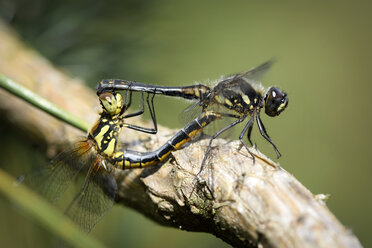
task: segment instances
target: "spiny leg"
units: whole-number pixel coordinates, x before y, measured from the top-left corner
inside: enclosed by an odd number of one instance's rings
[[[149,128],[147,128],[131,124],[127,124],[126,123],[122,124],[123,127],[127,127],[127,128],[142,132],[150,134],[155,134],[157,133],[157,129]]]
[[[256,117],[256,121],[258,125],[259,130],[261,134],[273,147],[276,153],[278,159],[281,155],[281,154],[276,146],[271,139],[267,133],[265,128],[260,118],[259,113],[257,113]]]
[[[251,140],[251,133],[253,129],[253,126],[254,122],[253,122],[248,129],[247,136],[247,138],[249,142],[252,147],[254,146]]]
[[[151,101],[151,105],[149,101],[150,92],[147,97],[147,102],[149,109],[151,118],[153,122],[154,126],[154,130],[156,130],[155,134],[156,132],[157,134],[158,126],[157,128],[157,123],[155,111],[154,102],[155,93],[152,94]]]
[[[215,139],[224,132],[238,124],[242,122],[246,117],[246,115],[244,115],[244,116],[230,124],[219,131],[212,136],[210,140],[208,145],[207,150],[205,153],[200,170],[199,171],[196,175],[195,177],[198,178],[202,171],[203,171],[205,164],[210,152],[211,152],[211,148],[213,140]]]
[[[144,113],[144,94],[142,91],[141,94],[142,100],[141,98],[142,105],[142,109],[140,111],[129,114],[123,116],[124,120],[125,118],[129,118],[140,115]],[[130,92],[130,101],[131,103],[132,93],[132,92]],[[126,108],[127,109],[128,109],[130,105]]]
[[[156,134],[158,130],[157,127],[157,123],[154,109],[154,105],[153,100],[155,95],[154,93],[151,99],[151,103],[150,105],[149,98],[149,93],[147,97],[147,102],[152,120],[154,125],[154,128],[147,128],[131,124],[127,124],[123,123],[122,126],[138,131],[151,134]],[[129,114],[123,117],[126,118],[131,117],[142,114],[144,111],[144,96],[142,91],[142,110],[132,114]]]
[[[243,138],[246,132],[248,131],[248,139],[251,145],[252,145],[252,143],[250,139],[250,133],[252,129],[254,121],[254,116],[252,116],[250,120],[249,120],[247,124],[242,131],[239,137],[239,139],[250,155],[252,158],[254,164],[255,162],[255,158],[254,156],[244,141]]]
[[[212,197],[214,197],[212,192],[213,192],[206,184],[205,180],[201,179],[200,176],[200,175],[204,168],[205,164],[210,152],[211,152],[211,148],[213,140],[215,139],[224,132],[238,124],[242,122],[246,117],[246,115],[242,116],[244,117],[238,117],[240,118],[219,131],[212,136],[210,140],[206,151],[203,159],[201,167],[199,171],[195,176],[193,180],[193,185],[195,182],[195,180],[197,180],[200,186],[202,184],[206,186],[211,194],[212,194]],[[218,113],[222,116],[235,117],[237,116],[235,115],[221,113]],[[193,193],[195,189],[195,187],[191,190],[190,197]]]

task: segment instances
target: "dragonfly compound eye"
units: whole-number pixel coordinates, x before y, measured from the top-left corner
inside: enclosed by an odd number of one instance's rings
[[[101,94],[100,93],[99,97],[103,110],[109,114],[113,116],[119,114],[121,111],[123,104],[122,96],[118,93],[105,92]]]
[[[265,99],[265,113],[271,117],[278,116],[288,105],[289,100],[286,93],[282,92],[279,88],[273,87],[272,87],[267,91],[264,101]]]

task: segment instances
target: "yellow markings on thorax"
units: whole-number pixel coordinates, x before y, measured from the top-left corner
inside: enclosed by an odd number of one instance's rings
[[[242,107],[243,107],[241,103],[236,103],[235,106]]]
[[[224,98],[219,95],[215,95],[214,98],[216,101],[217,102],[221,104],[225,103],[224,102]]]
[[[104,136],[109,129],[110,127],[109,125],[105,125],[100,131],[94,138],[96,142],[99,149],[100,151],[102,147],[101,146],[102,138],[103,140]]]
[[[94,138],[95,141],[97,145],[99,151],[103,152],[105,155],[110,156],[114,153],[116,146],[116,139],[117,135],[121,128],[118,126],[118,122],[116,121],[112,121],[104,118],[100,121],[103,123],[107,123],[108,121],[108,124],[104,125],[103,126],[99,131],[99,132]],[[98,124],[93,127],[95,128],[92,128],[91,135],[95,129],[96,130],[99,125],[99,121]],[[104,144],[106,148],[104,150],[103,146]],[[111,129],[109,128],[113,129],[115,130],[109,130]]]
[[[108,145],[107,148],[102,152],[108,156],[111,156],[114,152],[116,143],[116,139],[114,138],[110,140]]]
[[[112,139],[114,131],[112,130],[111,130],[108,135],[110,139],[111,137]]]
[[[248,105],[250,104],[250,100],[248,96],[246,95],[242,95],[242,98],[244,102]]]
[[[230,100],[229,101],[226,97],[224,101],[226,105],[227,104],[229,106],[233,106],[233,105]]]

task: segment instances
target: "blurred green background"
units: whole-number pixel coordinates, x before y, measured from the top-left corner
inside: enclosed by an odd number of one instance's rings
[[[0,0],[0,16],[13,27],[25,41],[69,74],[84,79],[93,88],[101,78],[118,78],[169,85],[185,85],[245,70],[272,58],[277,61],[263,81],[265,86],[276,85],[287,91],[290,101],[288,109],[277,118],[262,117],[267,129],[284,156],[277,161],[315,194],[326,193],[332,195],[327,205],[342,223],[354,232],[365,247],[372,247],[372,239],[369,228],[372,218],[371,180],[372,170],[368,153],[371,152],[371,103],[372,37],[372,3],[368,1],[173,1],[96,1]],[[121,206],[116,206],[95,228],[91,233],[109,247],[223,247],[227,245],[211,235],[184,232],[159,226],[137,213]],[[21,215],[14,207],[0,196],[0,237],[5,247],[48,247],[53,240],[49,232]],[[22,145],[16,131],[0,123],[1,137],[1,167],[14,175],[24,171],[19,165],[44,163],[42,156],[36,154],[26,145]],[[157,112],[159,123],[176,129],[182,126],[177,119],[178,113],[187,106],[186,102],[157,96]],[[253,137],[261,151],[275,159],[274,151],[255,130]],[[20,150],[21,156],[10,155]]]

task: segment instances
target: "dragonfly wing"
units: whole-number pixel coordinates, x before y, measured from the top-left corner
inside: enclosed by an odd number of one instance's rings
[[[257,80],[261,79],[271,67],[273,65],[274,61],[275,60],[270,60],[258,66],[248,70],[248,71],[241,73],[235,75],[238,77],[242,77],[246,79]]]
[[[247,80],[259,81],[267,72],[271,67],[275,61],[274,60],[270,60],[258,66],[250,69],[247,71],[239,73],[234,74],[224,77],[222,81],[226,80],[229,81],[234,81],[234,80],[239,78],[243,78]]]
[[[196,101],[198,102],[194,102],[182,111],[179,115],[179,121],[184,125],[188,124],[189,123],[198,117],[202,112],[202,107],[200,103],[200,102]]]
[[[49,165],[43,168],[25,176],[20,178],[19,182],[22,182],[29,186],[50,201],[54,203],[65,191],[82,168],[91,163],[89,154],[92,146],[86,141],[82,141],[77,143],[70,149],[63,151],[53,159]]]
[[[107,171],[102,168],[95,172],[92,165],[93,169],[89,170],[87,177],[82,188],[66,210],[65,214],[69,217],[87,233],[89,233],[94,226],[105,214],[108,210],[112,208],[114,202],[117,194],[117,185],[115,180]]]

